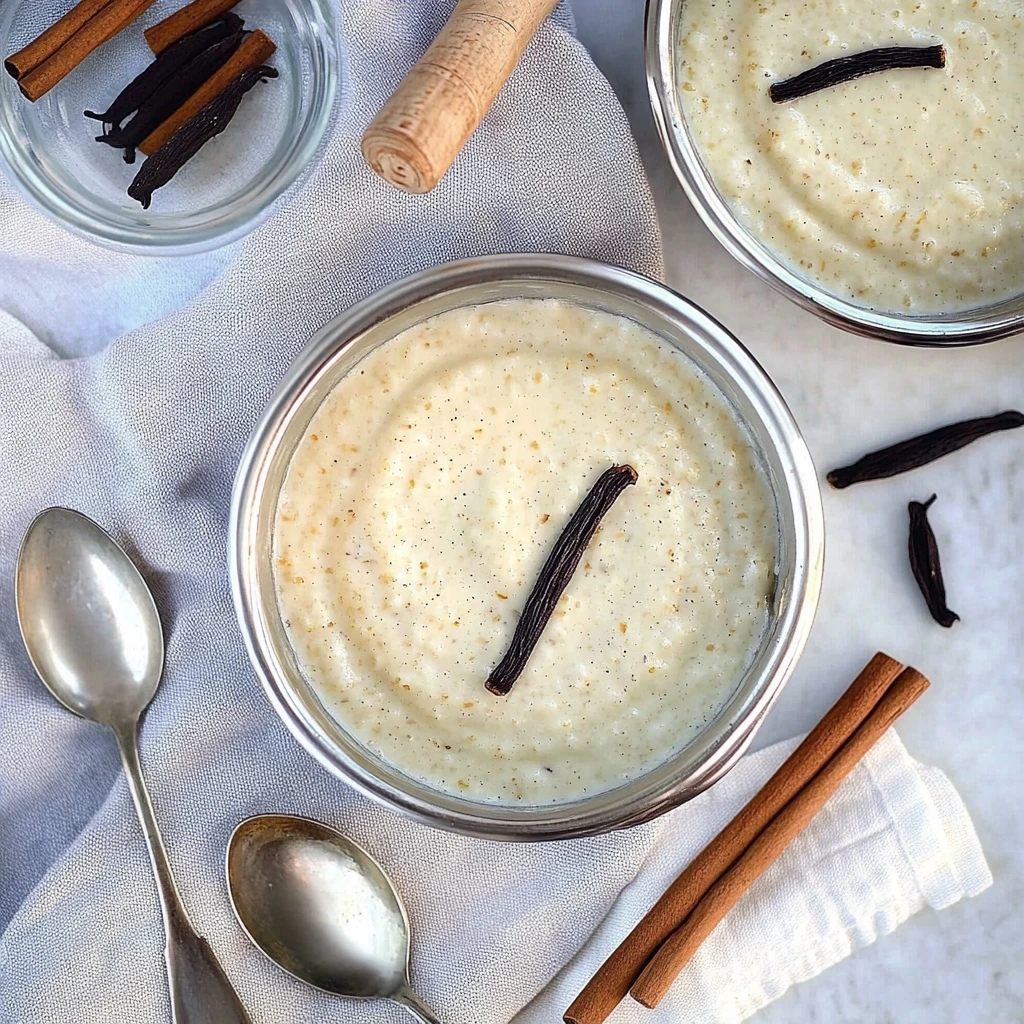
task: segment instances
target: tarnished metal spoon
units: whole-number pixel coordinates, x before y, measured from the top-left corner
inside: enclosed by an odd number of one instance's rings
[[[51,508],[37,516],[26,533],[17,563],[16,596],[18,620],[24,642],[36,671],[53,696],[70,711],[111,728],[116,735],[128,784],[141,822],[158,887],[166,937],[165,953],[173,1018],[176,1024],[252,1024],[207,942],[196,934],[178,895],[141,770],[137,743],[139,720],[156,692],[162,674],[164,651],[160,621],[151,593],[137,568],[116,542],[88,517],[69,509]]]
[[[288,815],[262,815],[242,821],[232,835],[227,852],[227,874],[230,897],[240,923],[254,944],[286,971],[310,985],[336,995],[367,999],[390,999],[400,1004],[423,1024],[441,1024],[438,1018],[411,989],[408,977],[409,933],[405,908],[381,867],[368,853],[334,829],[310,819]]]

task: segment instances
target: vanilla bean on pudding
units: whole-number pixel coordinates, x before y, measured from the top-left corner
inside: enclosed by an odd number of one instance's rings
[[[343,729],[402,771],[440,790],[478,800],[546,804],[608,790],[661,764],[700,733],[733,693],[762,639],[768,620],[767,596],[774,588],[778,527],[773,497],[744,430],[716,386],[674,347],[631,320],[559,301],[519,299],[449,310],[411,328],[368,354],[334,386],[310,421],[288,468],[277,510],[273,548],[278,604],[301,669]],[[633,466],[639,480],[623,490],[590,543],[512,691],[497,700],[481,684],[510,645],[526,593],[593,481],[610,465]]]
[[[788,79],[774,82],[769,89],[769,95],[774,103],[790,102],[821,90],[834,87],[867,75],[906,69],[934,68],[941,69],[945,67],[945,48],[940,45],[883,47],[849,54],[826,61]]]
[[[638,473],[629,465],[612,467],[604,472],[573,515],[544,564],[537,582],[527,599],[507,652],[488,677],[485,688],[496,695],[506,696],[523,670],[543,631],[601,522],[623,489],[636,483]]]

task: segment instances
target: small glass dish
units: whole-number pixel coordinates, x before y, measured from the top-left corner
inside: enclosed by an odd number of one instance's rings
[[[33,104],[23,96],[12,76],[0,71],[0,161],[9,177],[35,206],[73,231],[113,248],[160,255],[202,252],[229,243],[251,230],[269,211],[271,205],[309,165],[329,125],[338,79],[338,48],[334,18],[328,0],[243,0],[236,10],[249,29],[261,28],[278,46],[270,62],[280,73],[278,78],[256,86],[245,98],[229,128],[210,142],[164,187],[155,193],[149,211],[126,194],[143,157],[140,153],[134,165],[126,165],[121,151],[95,141],[102,124],[83,115],[85,109],[102,111],[153,58],[143,36],[144,30],[185,5],[186,0],[158,0],[144,15],[95,51],[52,90]],[[0,49],[4,58],[22,48],[74,6],[74,0],[10,0],[0,7]]]

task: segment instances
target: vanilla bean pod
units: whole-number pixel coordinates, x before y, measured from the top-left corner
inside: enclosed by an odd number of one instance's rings
[[[143,163],[128,189],[128,195],[141,203],[148,210],[154,191],[168,183],[181,168],[210,140],[225,130],[236,112],[244,95],[258,83],[278,76],[277,70],[267,65],[261,65],[244,72],[194,117],[187,122],[159,149]]]
[[[500,696],[507,695],[524,669],[528,660],[601,521],[623,490],[637,481],[637,473],[630,465],[620,465],[606,470],[579,506],[553,547],[525,604],[508,650],[486,681],[485,686],[491,692]]]
[[[236,14],[230,13],[211,24],[179,40],[165,50],[122,90],[105,112],[84,111],[84,116],[102,122],[106,131],[120,128],[125,119],[131,115],[173,76],[181,72],[184,66],[208,48],[242,29],[242,21]]]
[[[960,617],[948,608],[937,543],[927,515],[929,509],[936,499],[935,493],[924,503],[913,501],[908,504],[910,520],[909,540],[908,544],[911,568],[933,619],[941,625],[949,629]]]
[[[899,69],[930,68],[940,69],[945,67],[945,48],[941,45],[931,45],[922,47],[908,46],[884,47],[852,54],[830,60],[791,78],[773,83],[769,90],[770,99],[776,103],[784,103],[870,74]]]
[[[125,150],[125,162],[134,163],[136,150],[140,143],[176,111],[221,67],[227,62],[239,47],[246,33],[239,28],[230,35],[210,45],[185,64],[141,105],[134,117],[122,127],[98,137],[97,141]]]
[[[865,455],[855,463],[829,472],[826,478],[833,488],[841,489],[856,483],[890,477],[925,465],[992,433],[1024,426],[1024,414],[1013,409],[996,415],[957,422]]]

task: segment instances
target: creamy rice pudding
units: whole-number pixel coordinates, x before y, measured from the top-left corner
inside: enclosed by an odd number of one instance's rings
[[[841,297],[882,311],[920,313],[962,310],[1016,295],[1024,282],[1024,116],[1020,87],[1024,81],[1024,7],[1004,0],[917,0],[883,5],[870,0],[683,0],[679,18],[678,73],[681,105],[706,168],[744,225],[797,272]],[[772,103],[768,87],[832,59],[881,46],[941,44],[945,50],[945,68],[880,72],[785,103]]]
[[[554,300],[518,299],[456,309],[424,321],[371,352],[333,388],[313,417],[291,460],[279,502],[273,541],[278,602],[299,664],[339,724],[398,769],[445,792],[483,801],[541,804],[578,798],[615,787],[659,765],[697,736],[733,693],[766,630],[779,532],[772,495],[743,430],[713,384],[673,347],[631,320]],[[639,474],[609,510],[522,674],[507,697],[488,693],[483,683],[504,652],[542,564],[573,511],[605,468],[625,462]]]

